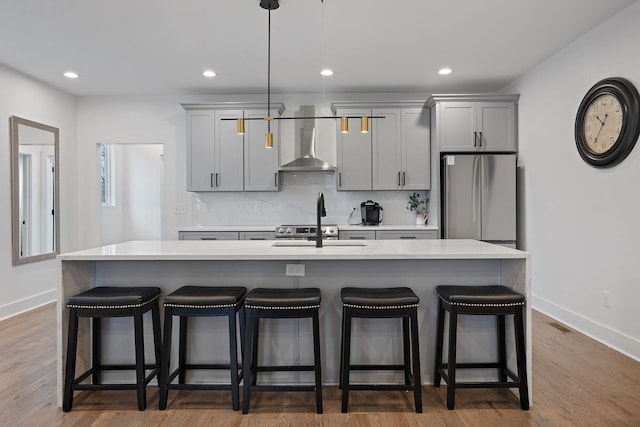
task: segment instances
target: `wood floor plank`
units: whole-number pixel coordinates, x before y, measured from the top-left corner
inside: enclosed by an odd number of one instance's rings
[[[316,415],[314,393],[255,393],[252,397],[250,414],[246,415],[230,410],[230,393],[215,391],[171,391],[167,411],[158,411],[158,388],[150,387],[148,391],[148,409],[143,412],[138,411],[134,391],[113,392],[109,391],[76,393],[73,411],[66,413],[56,406],[56,361],[55,304],[51,304],[0,322],[0,426],[133,426],[137,427],[166,426],[385,426],[558,426],[563,425],[598,426],[640,426],[640,363],[633,360],[575,331],[558,328],[555,321],[535,311],[533,317],[533,405],[530,411],[522,411],[514,394],[506,390],[475,389],[459,390],[456,394],[456,410],[446,410],[446,384],[439,388],[423,386],[423,415],[413,412],[413,394],[404,392],[352,392],[350,396],[350,413],[341,414],[341,392],[335,387],[323,388],[324,414]]]

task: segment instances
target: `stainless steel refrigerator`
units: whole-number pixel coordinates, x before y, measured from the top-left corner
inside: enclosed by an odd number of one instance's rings
[[[443,238],[458,239],[475,239],[515,248],[516,242],[516,154],[449,154],[442,157],[441,173],[442,197],[442,214]]]

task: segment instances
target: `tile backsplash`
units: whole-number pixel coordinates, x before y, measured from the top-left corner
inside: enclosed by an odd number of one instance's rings
[[[384,224],[397,225],[413,225],[415,215],[406,209],[409,196],[413,191],[336,191],[336,172],[285,172],[280,174],[281,189],[277,192],[247,192],[191,193],[191,225],[268,225],[289,224],[313,224],[316,220],[316,204],[318,193],[323,191],[327,216],[323,219],[323,223],[348,224],[357,224],[361,222],[360,203],[367,200],[372,200],[381,204],[384,210]],[[356,210],[349,222],[349,217],[355,206]]]

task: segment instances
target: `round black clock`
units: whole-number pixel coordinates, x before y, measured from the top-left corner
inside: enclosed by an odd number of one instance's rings
[[[583,160],[594,167],[610,167],[617,164],[627,157],[636,143],[640,132],[640,96],[634,85],[624,78],[607,78],[598,82],[587,92],[578,109],[575,124],[575,138],[578,151]]]

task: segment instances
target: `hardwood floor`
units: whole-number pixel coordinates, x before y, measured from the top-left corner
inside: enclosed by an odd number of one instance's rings
[[[256,393],[250,414],[246,415],[231,410],[229,392],[171,392],[168,410],[158,411],[158,388],[150,387],[148,395],[148,410],[138,412],[134,392],[85,392],[76,395],[73,411],[66,413],[56,407],[56,361],[55,304],[49,305],[0,322],[0,426],[275,426],[340,426],[403,426],[418,425],[441,426],[566,426],[640,426],[640,364],[575,331],[562,331],[562,325],[535,311],[533,318],[533,407],[528,411],[522,411],[516,397],[506,390],[459,390],[456,397],[456,410],[446,410],[446,387],[423,386],[424,414],[414,414],[411,392],[353,392],[350,398],[350,414],[340,413],[340,393],[336,387],[324,388],[324,415],[315,414],[313,393]]]

